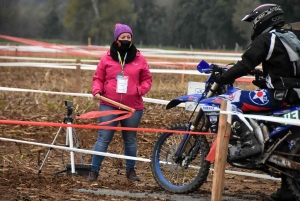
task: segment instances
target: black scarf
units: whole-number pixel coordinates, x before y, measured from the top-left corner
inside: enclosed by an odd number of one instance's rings
[[[110,54],[114,60],[115,60],[119,62],[118,55],[118,53],[119,51],[122,61],[124,60],[124,57],[126,53],[126,49],[127,51],[127,56],[125,62],[126,63],[128,63],[132,61],[136,56],[137,50],[134,44],[131,44],[131,46],[126,48],[126,47],[124,48],[125,45],[122,46],[122,41],[121,44],[118,40],[118,42],[114,41],[111,46],[110,49]]]

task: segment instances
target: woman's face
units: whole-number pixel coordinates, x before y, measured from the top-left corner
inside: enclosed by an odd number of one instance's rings
[[[124,40],[131,41],[132,39],[131,34],[129,33],[122,33],[118,38],[118,40]]]

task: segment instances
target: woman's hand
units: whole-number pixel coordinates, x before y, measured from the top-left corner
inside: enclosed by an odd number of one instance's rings
[[[99,93],[95,94],[93,98],[96,100],[100,100],[101,99],[101,95],[102,94]]]

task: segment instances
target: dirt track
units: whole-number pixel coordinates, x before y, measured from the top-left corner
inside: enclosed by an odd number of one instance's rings
[[[124,161],[120,159],[110,158],[105,159],[98,182],[87,182],[85,176],[67,176],[65,173],[54,175],[55,172],[64,169],[66,164],[70,163],[69,152],[52,149],[40,175],[38,171],[48,149],[31,145],[17,144],[10,142],[0,141],[0,200],[125,200],[175,200],[175,197],[159,188],[152,176],[149,163],[137,162],[137,172],[142,182],[128,182],[125,178]],[[21,92],[6,92],[0,91],[0,119],[8,119],[45,122],[61,122],[66,114],[63,100],[73,100],[78,108],[79,113],[97,110],[98,104],[89,99],[72,97]],[[72,70],[51,70],[32,68],[1,68],[0,75],[0,86],[57,91],[63,91],[74,92],[74,80]],[[226,174],[224,200],[269,200],[268,196],[280,186],[278,181],[253,178]],[[51,144],[59,128],[15,125],[0,125],[0,137],[4,137],[36,142]],[[176,108],[166,111],[162,105],[146,103],[145,111],[140,128],[163,128],[175,122],[187,120],[188,116],[182,108]],[[138,157],[149,158],[154,140],[158,133],[140,132],[138,136]],[[151,98],[168,99],[184,94],[183,92],[172,86],[167,88],[162,86],[153,88],[147,96]],[[97,131],[89,129],[76,129],[81,148],[91,150],[97,137]],[[212,174],[210,174],[208,180],[198,191],[187,196],[191,198],[204,199],[209,200],[211,194]],[[118,132],[109,148],[110,153],[122,154],[122,140]],[[82,93],[89,93],[92,72],[83,72],[82,77]],[[123,198],[116,195],[99,195],[93,194],[99,190],[106,193],[108,189],[113,190],[128,191]],[[155,75],[154,82],[167,82],[177,78]],[[56,144],[65,146],[65,135],[63,131],[59,136]],[[96,123],[96,119],[91,120],[82,120],[75,122],[81,124]],[[91,161],[91,155],[83,155],[84,161],[88,165]],[[73,191],[79,189],[91,190],[93,193]],[[145,194],[145,198],[136,198],[137,193]],[[79,163],[79,156],[75,154],[76,163]],[[230,166],[228,169],[234,170]]]

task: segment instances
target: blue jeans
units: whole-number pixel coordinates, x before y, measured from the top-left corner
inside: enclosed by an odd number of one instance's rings
[[[137,134],[137,131],[130,131],[122,130],[122,136],[124,144],[124,155],[129,156],[136,157],[137,151],[137,142],[136,138]],[[104,130],[100,129],[98,132],[98,138],[94,146],[94,151],[107,152],[108,147],[110,143],[114,136],[115,130]],[[131,127],[136,128],[139,126],[141,118],[143,114],[143,110],[139,110],[134,112],[130,118],[125,119],[118,121],[112,122],[103,126],[111,126],[116,127],[120,122],[122,127]],[[99,172],[103,159],[106,157],[98,155],[92,155],[92,165],[91,169]],[[122,115],[106,115],[108,116],[99,117],[99,123],[112,120]],[[130,160],[126,159],[126,171],[135,167],[136,161],[134,160]],[[102,104],[99,108],[100,111],[116,110],[116,108]]]

